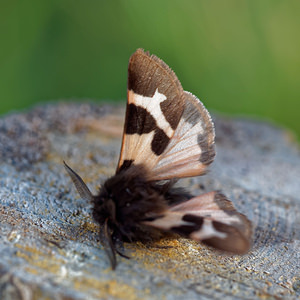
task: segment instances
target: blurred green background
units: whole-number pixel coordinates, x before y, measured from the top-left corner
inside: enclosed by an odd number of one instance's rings
[[[162,58],[176,73],[185,89],[197,95],[209,109],[231,114],[247,115],[267,118],[292,129],[300,137],[300,0],[185,0],[155,0],[149,1],[127,0],[111,1],[97,0],[73,1],[69,0],[49,1],[34,0],[32,1],[0,1],[0,114],[25,108],[42,101],[69,99],[123,100],[126,98],[127,65],[129,57],[137,48],[141,47]]]

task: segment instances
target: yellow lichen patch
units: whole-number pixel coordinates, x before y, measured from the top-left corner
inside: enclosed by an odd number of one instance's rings
[[[97,280],[93,278],[84,278],[78,278],[73,280],[75,289],[82,291],[87,291],[95,290],[94,295],[102,299],[116,298],[119,299],[133,300],[142,299],[138,295],[137,291],[131,286],[115,280],[101,281]],[[149,294],[149,290],[144,290],[139,292],[144,295]]]
[[[45,253],[33,247],[31,247],[26,245],[24,246],[16,243],[16,247],[20,249],[20,251],[17,251],[16,256],[20,257],[24,259],[32,266],[34,266],[40,269],[46,270],[54,274],[60,274],[61,266],[66,262],[62,259],[59,259],[55,258],[55,256],[51,254],[51,250],[46,253]],[[38,270],[35,271],[38,272]]]
[[[34,275],[38,275],[39,273],[37,269],[29,267],[26,267],[25,270],[27,272]]]
[[[18,243],[16,243],[15,246],[16,247],[23,250],[27,252],[30,252],[32,256],[37,257],[46,255],[45,254],[45,253],[37,249],[38,248],[31,247],[27,245],[22,245]]]
[[[153,272],[160,271],[167,272],[173,279],[180,280],[193,279],[200,272],[211,273],[225,277],[231,276],[240,277],[249,276],[248,272],[242,268],[236,268],[241,258],[239,257],[226,256],[210,249],[204,245],[199,243],[182,239],[172,239],[166,238],[147,246],[141,243],[130,244],[126,244],[126,247],[132,250],[130,254],[136,260],[143,264],[144,267]]]
[[[150,245],[146,245],[141,243],[131,244],[125,245],[132,250],[131,256],[142,263],[147,269],[167,271],[173,278],[174,276],[178,279],[186,279],[190,276],[190,272],[185,268],[192,265],[193,261],[192,256],[189,255],[189,249],[182,244],[179,240],[175,239],[163,239],[159,241]]]
[[[97,233],[98,231],[99,233],[99,225],[95,224],[97,223],[88,222],[84,222],[82,225],[82,229],[83,227],[85,231],[89,231]]]

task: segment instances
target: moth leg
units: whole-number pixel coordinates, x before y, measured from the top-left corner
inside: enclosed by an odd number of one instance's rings
[[[115,270],[117,264],[116,257],[116,252],[117,252],[113,241],[112,238],[111,232],[109,232],[108,221],[108,217],[105,221],[104,226],[104,232],[101,231],[102,234],[101,235],[102,245],[103,243],[105,251],[107,254],[108,258],[109,258],[112,270]]]
[[[117,249],[115,249],[117,254],[124,258],[128,259],[132,258],[128,256],[121,252]]]
[[[115,248],[116,253],[122,257],[127,258],[125,259],[129,259],[132,258],[123,253],[124,249],[123,244],[124,246],[122,239],[117,236],[119,235],[114,235],[113,237],[113,241]]]

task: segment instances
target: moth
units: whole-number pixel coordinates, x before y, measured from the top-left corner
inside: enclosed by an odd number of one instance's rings
[[[224,251],[239,254],[246,253],[250,247],[251,233],[251,223],[244,215],[236,211],[232,203],[221,192],[213,191],[197,196],[193,196],[173,186],[179,178],[204,175],[215,156],[215,136],[214,125],[209,113],[197,97],[183,89],[174,72],[158,57],[139,49],[130,57],[128,69],[128,83],[126,115],[120,156],[115,175],[105,181],[98,195],[93,195],[80,176],[65,163],[65,167],[81,197],[93,203],[93,219],[100,224],[101,238],[110,260],[113,270],[117,266],[116,254],[127,257],[120,251],[119,243],[138,241],[146,242],[158,239],[167,233],[172,233],[204,243]]]

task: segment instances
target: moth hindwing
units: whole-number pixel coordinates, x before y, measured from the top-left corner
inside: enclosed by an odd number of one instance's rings
[[[93,203],[93,219],[100,224],[101,239],[107,251],[113,270],[116,265],[116,253],[125,256],[119,250],[118,242],[130,242],[138,240],[144,242],[151,241],[162,237],[165,232],[173,233],[205,243],[218,249],[239,254],[247,252],[251,241],[251,224],[245,216],[236,211],[232,203],[220,192],[212,192],[193,197],[186,192],[172,186],[178,178],[202,175],[213,160],[215,155],[214,137],[215,139],[214,125],[208,112],[198,98],[182,89],[181,85],[174,72],[161,60],[139,48],[129,59],[128,77],[127,108],[120,157],[115,175],[105,181],[98,195],[93,195],[78,174],[65,164],[66,169],[81,196]]]

